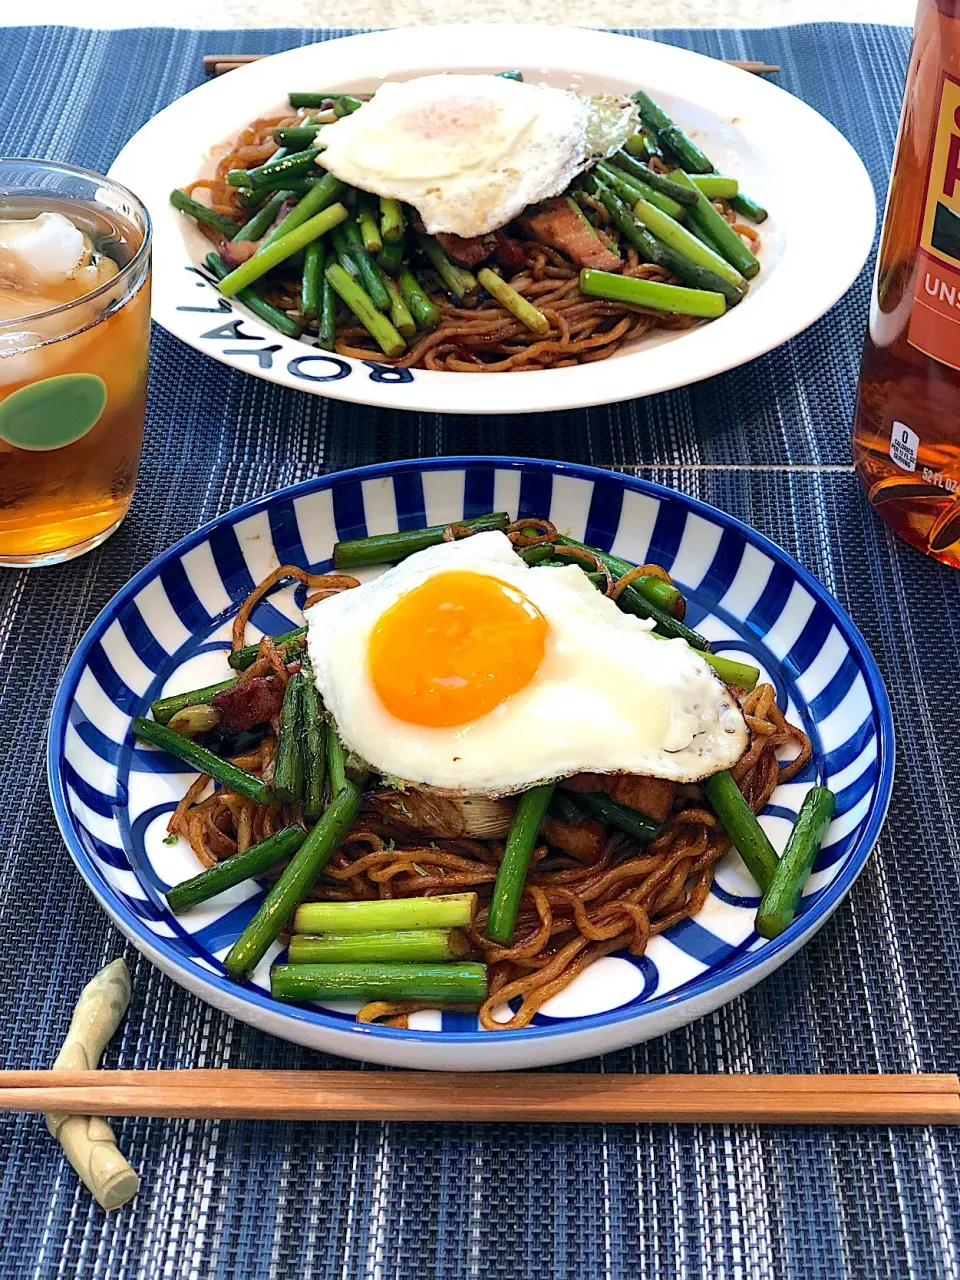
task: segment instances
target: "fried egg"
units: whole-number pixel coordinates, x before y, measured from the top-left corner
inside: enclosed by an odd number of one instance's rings
[[[520,83],[493,75],[430,75],[403,82],[384,82],[370,101],[350,115],[320,130],[317,143],[325,147],[317,162],[345,182],[376,194],[402,200],[416,207],[428,232],[449,232],[469,238],[504,226],[530,204],[560,193],[592,159],[617,151],[634,128],[634,109],[629,101],[606,97],[593,99],[570,91]]]
[[[652,623],[621,612],[615,602],[600,594],[578,566],[532,568],[519,558],[504,533],[486,532],[417,553],[374,580],[321,601],[308,610],[308,648],[318,689],[343,744],[380,774],[458,794],[506,795],[545,781],[580,772],[630,772],[684,782],[698,780],[735,763],[747,746],[747,730],[738,704],[702,657],[682,640],[663,640],[651,634]]]

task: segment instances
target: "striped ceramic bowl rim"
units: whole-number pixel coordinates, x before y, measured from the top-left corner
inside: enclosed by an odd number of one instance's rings
[[[126,585],[92,623],[67,668],[55,701],[48,747],[49,782],[57,821],[83,878],[125,935],[171,977],[210,1003],[273,1034],[340,1054],[404,1066],[477,1069],[538,1065],[589,1056],[664,1033],[710,1011],[753,985],[794,953],[833,912],[864,865],[880,831],[892,784],[893,736],[889,705],[877,666],[851,620],[817,580],[782,549],[735,518],[686,495],[644,480],[570,464],[496,456],[395,462],[324,476],[255,500],[210,522],[157,557]],[[163,692],[216,680],[236,604],[279,562],[323,570],[337,539],[456,520],[496,509],[522,516],[547,515],[561,528],[635,562],[655,561],[670,570],[688,597],[688,618],[723,652],[752,658],[776,687],[779,704],[811,734],[816,754],[803,778],[778,789],[762,820],[780,845],[808,785],[820,781],[838,792],[838,808],[796,921],[776,941],[760,941],[750,927],[756,900],[735,853],[722,862],[705,911],[656,939],[644,957],[601,960],[524,1031],[480,1032],[472,1014],[425,1014],[408,1030],[359,1025],[343,1009],[279,1005],[265,990],[265,965],[245,987],[229,981],[219,961],[260,898],[251,885],[178,919],[167,911],[162,891],[197,870],[191,854],[163,844],[165,821],[191,775],[169,757],[131,742],[129,722]],[[257,627],[274,633],[297,625],[297,600],[290,589],[264,602],[253,616]]]

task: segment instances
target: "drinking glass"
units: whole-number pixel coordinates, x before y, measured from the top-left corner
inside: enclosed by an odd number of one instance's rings
[[[150,326],[150,218],[145,208],[129,190],[105,176],[69,165],[31,159],[0,159],[0,219],[33,218],[42,212],[64,214],[92,240],[95,249],[117,263],[117,273],[79,298],[57,304],[55,287],[38,294],[18,290],[17,281],[0,266],[0,564],[28,567],[62,562],[97,547],[116,530],[128,510],[136,482],[143,437]]]

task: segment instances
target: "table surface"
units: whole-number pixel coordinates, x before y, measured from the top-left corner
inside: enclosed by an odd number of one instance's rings
[[[827,585],[861,629],[888,683],[898,740],[897,778],[889,818],[870,862],[842,907],[794,959],[742,998],[667,1037],[575,1066],[593,1072],[956,1071],[960,1034],[960,841],[955,764],[960,748],[960,577],[895,540],[870,511],[850,466],[849,427],[870,283],[869,265],[846,297],[805,334],[742,369],[659,396],[568,413],[492,417],[415,414],[330,402],[231,371],[155,331],[143,466],[130,516],[106,546],[76,563],[30,574],[0,571],[0,709],[10,742],[0,766],[0,1067],[45,1067],[53,1061],[83,982],[121,951],[133,970],[133,1003],[105,1064],[126,1067],[333,1067],[346,1063],[263,1035],[190,997],[123,942],[84,886],[63,847],[49,807],[41,745],[61,670],[93,616],[146,562],[210,516],[306,476],[392,458],[479,452],[549,457],[613,467],[658,480],[732,512],[783,545]],[[359,1125],[123,1120],[115,1129],[144,1180],[136,1203],[107,1217],[94,1206],[36,1116],[0,1119],[0,1276],[5,1280],[427,1280],[827,1280],[960,1278],[960,1130],[715,1126]],[[201,82],[200,54],[216,49],[269,53],[317,39],[317,31],[89,31],[37,27],[0,30],[0,128],[8,154],[42,154],[104,170],[131,133],[166,103]],[[831,119],[860,152],[882,200],[899,112],[909,33],[899,28],[839,25],[749,31],[669,30],[659,37],[719,58],[752,57],[782,65],[778,82]]]
[[[41,0],[36,16],[45,23],[84,27],[175,26],[194,28],[330,27],[387,27],[449,22],[512,21],[520,16],[514,0],[323,0],[213,0],[167,0],[161,5],[131,7],[127,0]],[[607,27],[728,27],[779,26],[802,22],[845,21],[912,25],[915,0],[568,0],[561,6],[554,0],[526,0],[521,14],[524,21]],[[0,25],[15,25],[24,19],[18,5],[0,5]]]

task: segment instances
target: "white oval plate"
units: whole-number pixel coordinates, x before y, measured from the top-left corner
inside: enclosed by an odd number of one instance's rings
[[[230,366],[290,387],[357,403],[432,412],[511,413],[580,407],[649,395],[718,374],[764,354],[812,324],[847,291],[868,257],[875,226],[875,199],[864,164],[841,134],[810,107],[765,80],[705,56],[651,41],[585,29],[494,24],[400,29],[328,41],[272,56],[204,84],[160,112],[128,142],[109,171],[146,203],[154,223],[153,317],[182,341]],[[393,370],[375,363],[327,355],[302,341],[285,338],[252,317],[243,306],[220,299],[199,267],[210,245],[193,223],[169,206],[169,191],[209,172],[224,144],[252,119],[283,105],[290,90],[375,89],[380,81],[442,71],[493,71],[518,66],[529,81],[596,92],[631,92],[642,85],[703,146],[719,170],[734,177],[771,212],[763,227],[762,270],[744,302],[719,320],[694,330],[644,339],[605,362],[517,376]],[[831,215],[811,174],[831,174]]]

